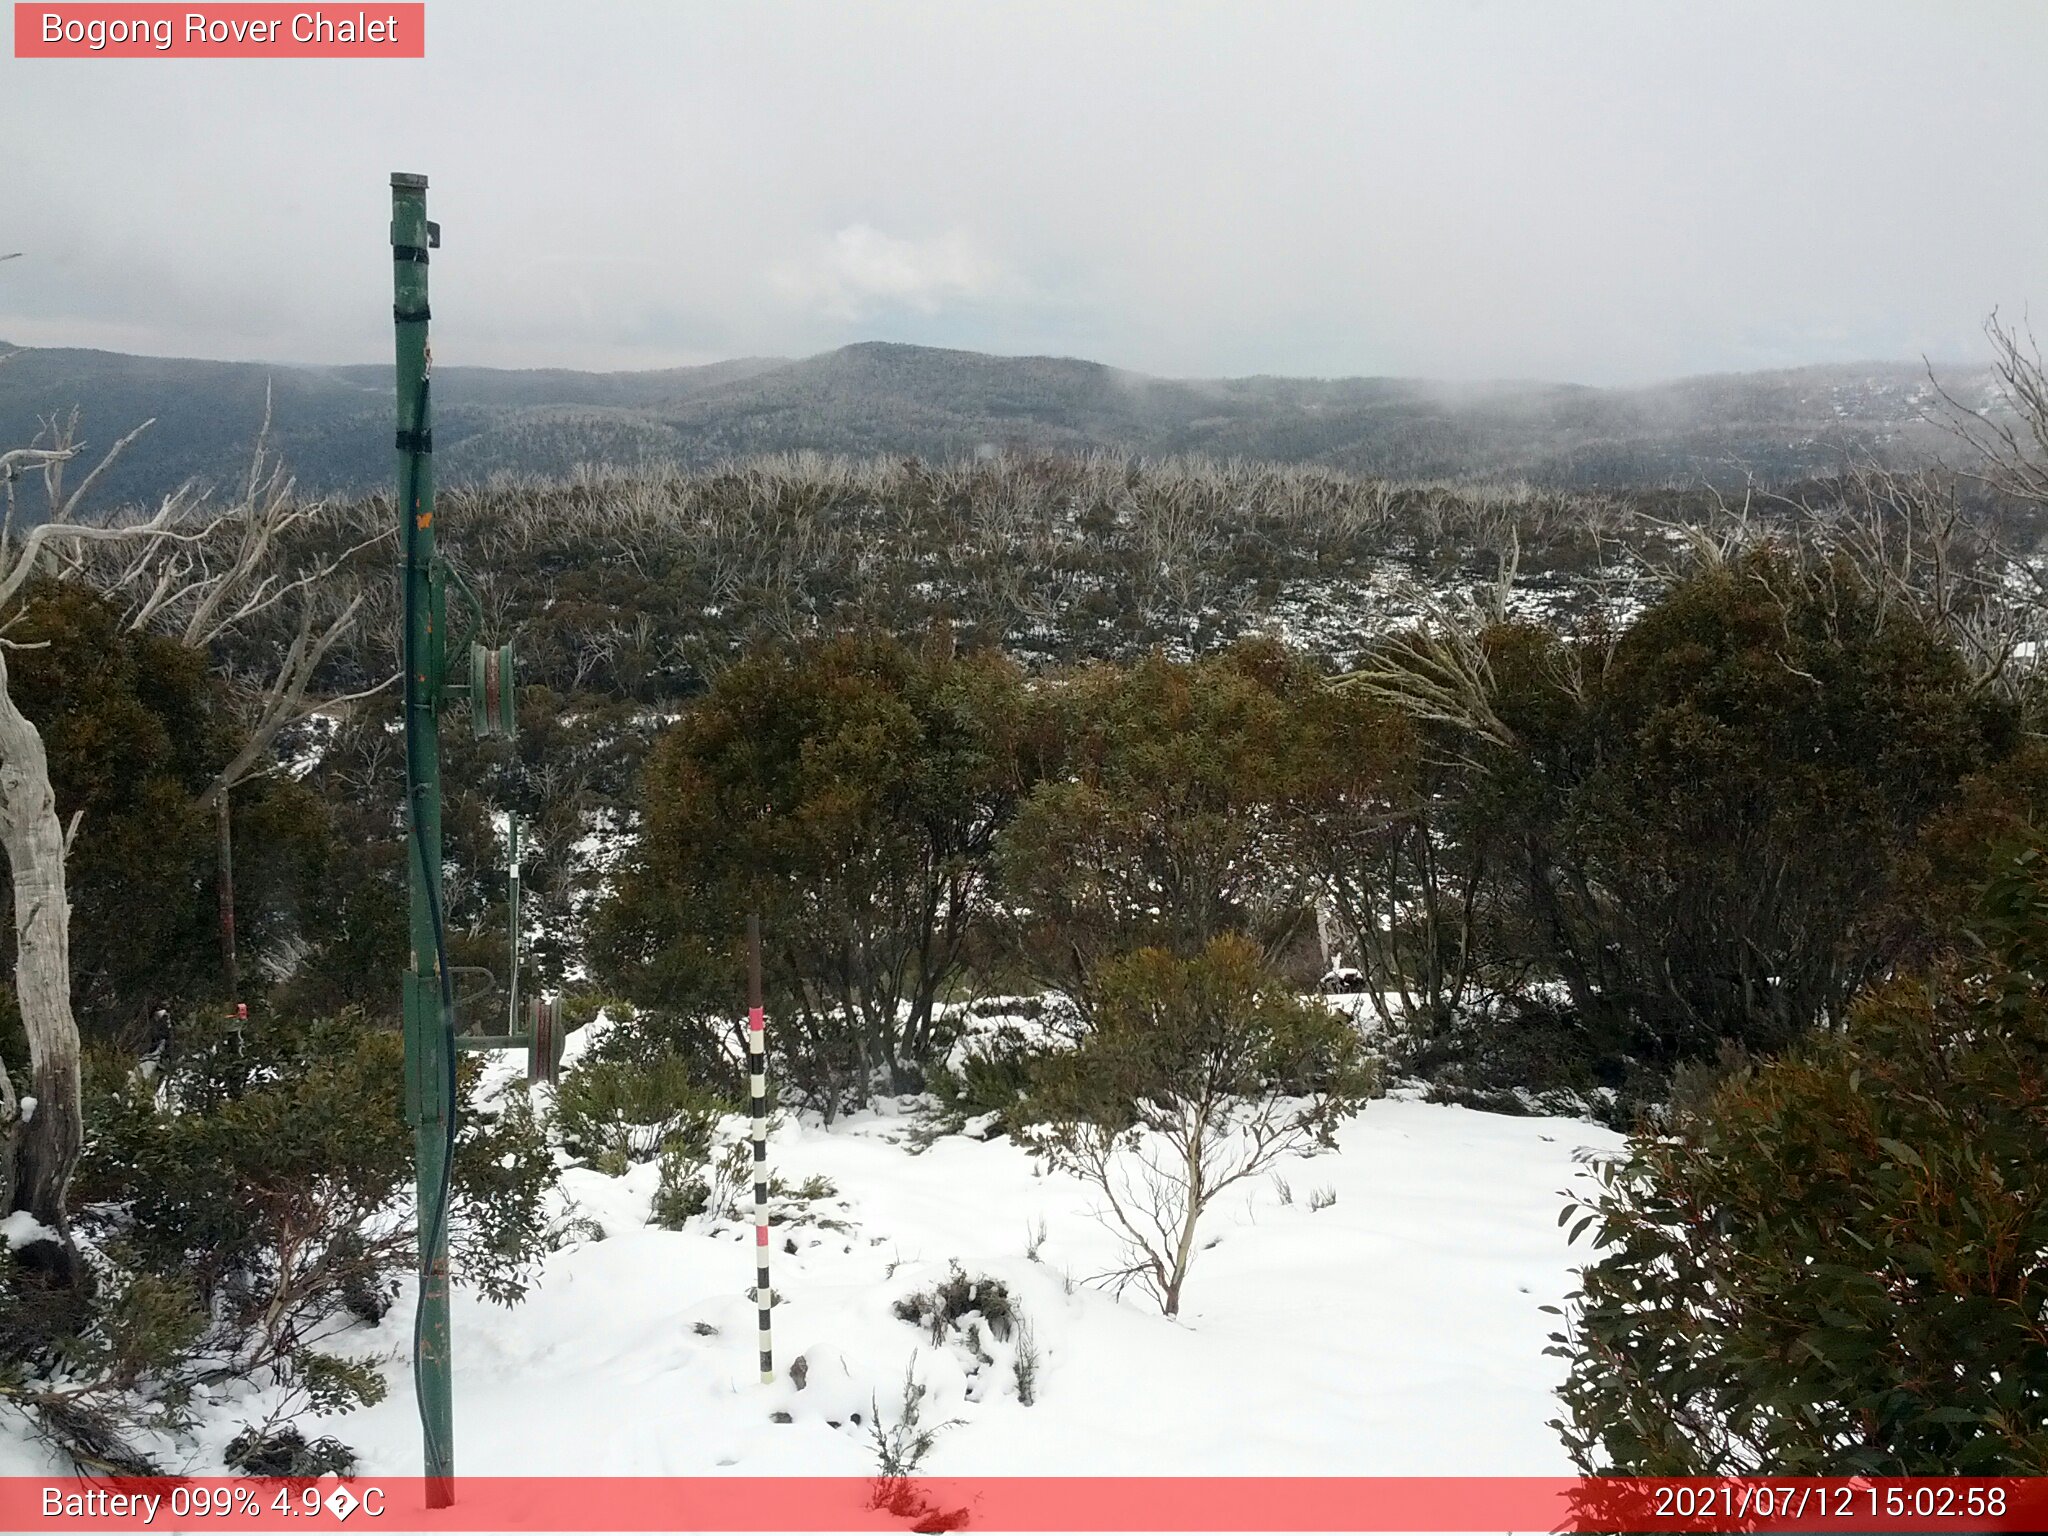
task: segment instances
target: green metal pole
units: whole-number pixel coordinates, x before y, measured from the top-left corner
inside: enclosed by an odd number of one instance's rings
[[[416,1142],[420,1288],[416,1368],[429,1508],[453,1504],[453,1443],[446,1193],[450,1137],[452,1060],[436,919],[441,909],[441,813],[439,775],[439,714],[445,675],[445,594],[435,566],[428,328],[428,249],[433,242],[425,212],[426,177],[396,173],[391,176],[396,347],[397,467],[402,589],[406,630],[411,963],[404,981],[403,1005],[407,1100]]]

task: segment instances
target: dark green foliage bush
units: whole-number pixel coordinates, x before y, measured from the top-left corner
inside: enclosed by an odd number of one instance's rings
[[[270,1374],[318,1412],[376,1398],[383,1384],[373,1367],[330,1354],[321,1346],[345,1332],[350,1318],[379,1316],[416,1260],[415,1230],[407,1208],[413,1169],[412,1133],[404,1117],[402,1048],[398,1036],[353,1017],[305,1021],[257,1016],[243,1026],[207,1018],[183,1024],[154,1072],[102,1053],[87,1088],[89,1141],[76,1186],[88,1228],[132,1269],[187,1289],[207,1324],[193,1348],[194,1363],[232,1375]],[[554,1180],[552,1152],[522,1092],[493,1103],[479,1101],[474,1070],[464,1073],[450,1227],[456,1278],[498,1302],[516,1301],[548,1240],[543,1198]]]
[[[633,1024],[639,1011],[627,1000],[597,989],[579,988],[563,992],[560,999],[564,1026],[570,1030],[578,1030],[593,1022],[602,1011],[614,1023]],[[629,1031],[612,1031],[626,1041],[642,1038]]]
[[[1034,1068],[1045,1049],[1028,1043],[1014,1026],[1004,1026],[993,1034],[980,1034],[958,1054],[957,1066],[934,1067],[928,1085],[948,1116],[957,1121],[989,1115],[989,1135],[1008,1133],[1020,1104],[1028,1097],[1034,1080]]]
[[[1852,997],[1926,934],[1927,866],[1918,846],[1925,831],[1958,797],[1964,780],[2011,752],[2019,740],[2013,710],[1973,684],[1957,651],[1842,565],[1800,560],[1765,548],[1687,578],[1617,638],[1572,642],[1519,630],[1492,636],[1497,714],[1515,739],[1491,775],[1497,815],[1515,845],[1542,969],[1561,978],[1590,1027],[1623,1032],[1637,1054],[1664,1063],[1712,1055],[1723,1038],[1774,1051],[1822,1020],[1839,1022]]]
[[[682,1230],[691,1218],[709,1211],[714,1198],[708,1146],[701,1146],[686,1136],[677,1136],[663,1146],[660,1153],[657,1188],[650,1206],[649,1223],[671,1230]]]
[[[227,1446],[224,1458],[228,1466],[250,1477],[273,1478],[316,1478],[331,1475],[347,1478],[353,1475],[358,1461],[353,1451],[342,1442],[326,1436],[309,1442],[295,1425],[287,1425],[271,1430],[248,1429],[237,1435]]]
[[[962,964],[971,925],[985,908],[989,851],[1014,795],[1014,767],[1005,743],[1022,712],[1019,676],[1000,657],[953,655],[941,640],[921,652],[871,635],[763,649],[728,667],[664,738],[646,769],[644,835],[595,931],[596,958],[607,981],[642,1006],[700,1019],[734,1016],[746,996],[742,952],[745,914],[759,913],[765,934],[764,983],[777,1026],[769,1035],[783,1084],[828,1115],[866,1098],[876,1080],[901,1093],[920,1086],[941,995]]]
[[[375,1362],[333,1352],[354,1322],[382,1318],[417,1256],[411,1213],[412,1133],[404,1118],[402,1051],[397,1036],[354,1017],[306,1021],[255,1016],[241,1027],[212,1016],[182,1021],[159,1057],[147,1064],[103,1046],[85,1060],[87,1147],[73,1190],[103,1263],[96,1294],[83,1302],[36,1290],[0,1263],[8,1303],[0,1311],[0,1399],[26,1408],[52,1443],[89,1469],[145,1473],[153,1469],[129,1444],[136,1429],[184,1426],[195,1383],[245,1379],[279,1390],[278,1414],[335,1412],[380,1400],[386,1385]],[[555,1178],[551,1149],[523,1094],[481,1103],[472,1071],[461,1084],[463,1130],[456,1154],[451,1239],[456,1278],[500,1303],[516,1300],[549,1238],[543,1201]],[[248,1447],[261,1459],[266,1425]],[[320,1441],[307,1454],[333,1460]]]
[[[1631,1065],[1621,1040],[1610,1029],[1604,1039],[1567,1004],[1543,997],[1499,997],[1488,1008],[1459,1011],[1445,1019],[1422,1011],[1410,1016],[1387,1037],[1390,1071],[1427,1081],[1429,1099],[1506,1114],[1566,1114],[1605,1118],[1613,1113],[1616,1094],[1631,1083]]]
[[[611,1030],[611,1035],[641,1041],[635,1048],[613,1043],[610,1056],[587,1052],[563,1076],[556,1094],[554,1124],[565,1150],[607,1173],[622,1173],[631,1163],[652,1161],[682,1147],[700,1163],[708,1154],[710,1139],[720,1117],[732,1109],[728,1101],[698,1083],[694,1064],[683,1056],[646,1042],[637,1024]]]
[[[1301,659],[1270,642],[1249,642],[1212,658],[1185,664],[1154,654],[1128,667],[1098,665],[1078,672],[1035,701],[1040,769],[999,842],[999,866],[1016,949],[1034,978],[1068,992],[1086,1009],[1093,968],[1107,957],[1150,945],[1186,955],[1226,931],[1246,934],[1274,957],[1303,929],[1312,905],[1303,869],[1274,835],[1272,811],[1291,788],[1301,698],[1317,693],[1321,680]]]
[[[636,1010],[629,1004],[609,1014],[610,1026],[595,1033],[584,1047],[579,1062],[652,1067],[675,1060],[684,1064],[693,1080],[734,1101],[744,1090],[744,1026],[737,1016],[725,1019],[704,1018],[663,1010]]]
[[[2048,1114],[2048,860],[2035,850],[1992,888],[1982,919],[1986,950],[1878,988],[1855,1006],[1844,1030],[1821,1033],[1761,1065],[1730,1058],[1703,1099],[1690,1087],[1670,1137],[1642,1136],[1602,1171],[1600,1194],[1563,1215],[1602,1246],[1553,1350],[1571,1361],[1561,1431],[1581,1468],[1631,1474],[2042,1475],[2048,1456]]]
[[[10,695],[44,735],[60,820],[80,818],[66,872],[71,899],[72,1007],[85,1037],[143,1047],[159,1031],[158,1022],[227,996],[215,894],[216,834],[214,810],[199,797],[241,742],[203,653],[153,634],[128,631],[114,607],[80,585],[44,583],[9,637],[19,648],[8,666]],[[323,803],[289,778],[264,776],[241,787],[233,804],[236,856],[237,938],[245,972],[281,958],[302,938],[332,837]],[[9,979],[14,924],[3,926]]]
[[[31,1432],[90,1474],[151,1475],[160,1469],[131,1443],[138,1430],[178,1430],[190,1423],[190,1357],[207,1331],[207,1320],[191,1285],[183,1279],[130,1271],[102,1273],[91,1295],[48,1285],[45,1277],[17,1266],[10,1254],[0,1248],[0,1407],[23,1413]]]

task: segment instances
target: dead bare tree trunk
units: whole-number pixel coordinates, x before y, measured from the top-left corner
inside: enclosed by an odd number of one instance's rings
[[[16,929],[15,991],[29,1051],[27,1091],[18,1096],[5,1066],[0,1064],[0,1150],[6,1153],[6,1211],[26,1213],[49,1234],[18,1248],[15,1255],[61,1288],[83,1290],[91,1278],[72,1237],[66,1199],[84,1143],[79,1034],[71,1006],[68,895],[65,871],[70,836],[59,820],[44,739],[13,701],[0,640],[0,845],[9,865]],[[82,526],[69,521],[81,500],[148,423],[116,442],[75,490],[63,492],[64,467],[81,451],[74,414],[69,420],[45,422],[44,442],[0,454],[0,481],[10,486],[25,471],[40,469],[51,505],[48,520],[16,536],[10,523],[0,525],[0,610],[9,611],[43,565],[44,554],[61,552],[75,571],[92,548],[137,545],[157,552],[207,539],[212,528],[186,529],[187,492],[167,497],[153,518],[123,525]]]
[[[16,994],[31,1058],[28,1089],[11,1121],[14,1139],[9,1209],[24,1211],[56,1236],[21,1251],[48,1265],[59,1284],[77,1284],[82,1267],[71,1235],[66,1197],[83,1145],[79,1037],[70,1001],[69,906],[65,875],[65,836],[57,812],[44,743],[38,730],[16,707],[8,690],[4,656],[0,656],[0,841],[9,862],[16,923]]]
[[[0,1060],[0,1210],[12,1211],[21,1126],[18,1100],[5,1062]]]

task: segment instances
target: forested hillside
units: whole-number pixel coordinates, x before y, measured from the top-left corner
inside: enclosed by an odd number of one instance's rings
[[[1923,418],[1938,399],[1921,365],[1892,363],[1706,377],[1622,390],[1517,382],[1448,386],[1408,378],[1161,380],[1068,358],[1012,357],[874,343],[800,360],[753,359],[658,372],[607,374],[444,367],[435,373],[437,453],[445,482],[476,482],[498,473],[564,475],[583,465],[704,467],[728,458],[795,451],[949,459],[977,454],[1105,451],[1154,457],[1182,454],[1311,465],[1394,479],[1524,478],[1552,488],[1613,488],[1711,480],[1722,485],[1833,472],[1870,456],[1905,466],[1942,445]],[[0,373],[0,441],[29,441],[41,417],[78,407],[98,434],[154,418],[151,448],[119,465],[105,487],[118,500],[153,500],[187,477],[230,478],[262,421],[266,388],[274,397],[274,438],[308,491],[360,492],[388,479],[392,409],[387,366],[295,367],[169,359],[63,349],[23,349]],[[1943,383],[1972,406],[1988,403],[1988,372],[1954,371]]]

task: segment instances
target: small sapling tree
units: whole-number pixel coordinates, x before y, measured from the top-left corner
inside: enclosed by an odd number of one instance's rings
[[[1042,1066],[1032,1114],[1036,1145],[1054,1164],[1092,1184],[1104,1198],[1101,1220],[1124,1242],[1129,1263],[1105,1276],[1117,1289],[1135,1281],[1171,1316],[1178,1313],[1201,1218],[1219,1194],[1286,1157],[1331,1144],[1336,1125],[1373,1093],[1376,1075],[1352,1026],[1320,1003],[1293,994],[1264,966],[1252,941],[1226,933],[1186,958],[1152,947],[1106,962],[1094,973],[1094,1026],[1076,1051],[1049,1058]]]

